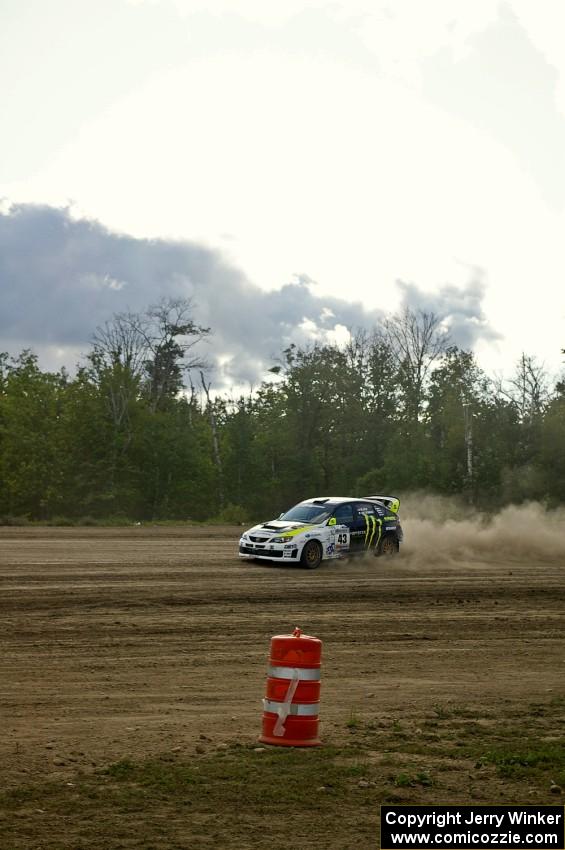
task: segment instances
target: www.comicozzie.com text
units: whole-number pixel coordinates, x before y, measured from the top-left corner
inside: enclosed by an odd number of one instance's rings
[[[421,828],[425,826],[436,826],[442,828],[449,825],[479,825],[494,826],[500,829],[506,817],[510,825],[522,826],[527,825],[557,825],[561,823],[563,818],[563,813],[522,812],[510,811],[500,814],[488,814],[470,811],[464,820],[460,811],[443,813],[429,812],[425,814],[403,814],[402,812],[388,811],[385,817],[386,823],[392,826],[396,825]]]

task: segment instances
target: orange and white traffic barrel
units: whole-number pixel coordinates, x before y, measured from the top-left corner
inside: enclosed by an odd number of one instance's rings
[[[301,747],[321,745],[318,732],[322,642],[318,638],[302,634],[300,629],[296,628],[292,635],[276,635],[271,640],[271,646],[262,724],[261,742],[276,745]]]

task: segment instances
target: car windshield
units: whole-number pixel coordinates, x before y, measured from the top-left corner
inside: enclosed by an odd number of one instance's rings
[[[294,507],[282,515],[280,518],[282,520],[312,524],[318,524],[329,518],[333,510],[334,505],[301,504]]]

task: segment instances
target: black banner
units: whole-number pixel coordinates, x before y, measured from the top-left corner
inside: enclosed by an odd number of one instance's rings
[[[537,848],[541,850],[565,850],[565,834],[564,829],[565,811],[563,806],[448,806],[381,806],[381,850],[405,850],[416,847],[439,848],[459,848],[463,850],[496,850],[500,848]]]

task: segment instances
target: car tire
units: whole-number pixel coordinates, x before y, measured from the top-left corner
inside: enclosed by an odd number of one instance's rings
[[[322,550],[320,544],[314,540],[310,540],[305,545],[302,551],[300,561],[302,566],[308,569],[315,569],[319,567],[322,559]]]
[[[395,534],[386,534],[380,542],[374,554],[378,557],[391,557],[398,554],[399,550],[399,542]]]

